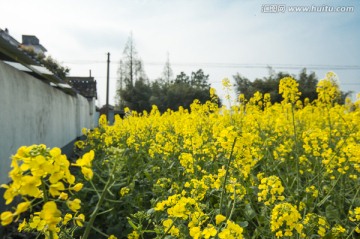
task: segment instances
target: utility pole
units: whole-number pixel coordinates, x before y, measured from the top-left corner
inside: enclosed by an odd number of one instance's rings
[[[109,75],[110,59],[110,53],[107,53],[108,58],[107,59],[107,79],[106,96],[106,115],[108,121],[109,119],[109,92]]]

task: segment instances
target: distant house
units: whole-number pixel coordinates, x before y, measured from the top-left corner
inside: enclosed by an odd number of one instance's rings
[[[45,82],[49,84],[54,87],[56,87],[69,94],[75,95],[76,93],[69,85],[58,76],[53,73],[46,68],[42,63],[38,61],[35,56],[24,49],[24,46],[31,48],[35,51],[43,53],[47,50],[39,43],[39,39],[35,36],[29,36],[23,35],[23,44],[20,43],[10,35],[7,29],[4,30],[0,29],[0,60],[9,65],[13,67]],[[28,45],[24,45],[25,42]]]
[[[47,51],[46,48],[41,45],[39,40],[36,36],[30,35],[22,35],[22,45],[27,47],[31,47],[37,55],[38,54],[43,54]]]
[[[97,121],[95,115],[96,81],[92,78],[87,81],[89,86],[79,90],[68,84],[67,80],[59,77],[57,71],[50,71],[34,52],[30,51],[10,35],[8,29],[0,30],[0,143],[0,184],[9,183],[8,173],[11,169],[9,159],[22,145],[44,144],[48,147],[60,147],[64,153],[73,154],[73,142],[83,135],[82,128],[93,129]],[[45,52],[46,50],[35,36],[22,39],[29,47]],[[2,205],[6,205],[0,197],[0,211],[5,211]],[[5,190],[0,187],[0,196]],[[0,238],[2,238],[2,227],[0,227]]]
[[[97,89],[96,84],[97,86],[96,80],[93,79],[95,78],[90,76],[88,77],[67,77],[68,83],[80,93],[78,94],[80,94],[89,99],[97,99]]]
[[[8,30],[7,28],[4,30],[0,29],[0,37],[1,37],[7,42],[13,46],[15,47],[19,47],[20,43],[10,35]]]
[[[100,115],[98,111],[94,112],[93,112],[96,108],[95,101],[97,98],[97,83],[94,77],[90,76],[88,77],[67,77],[67,81],[78,93],[86,98],[92,106],[91,109],[94,110],[90,113],[93,115],[94,122],[94,126],[98,126],[98,121],[99,115]]]

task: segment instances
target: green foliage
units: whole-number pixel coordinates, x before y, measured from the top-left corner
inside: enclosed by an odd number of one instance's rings
[[[238,94],[244,94],[246,100],[249,100],[257,91],[263,94],[269,93],[271,98],[271,103],[279,103],[283,100],[278,90],[279,88],[279,83],[282,78],[290,76],[288,73],[280,72],[276,73],[270,70],[270,75],[259,80],[258,78],[252,81],[238,73],[233,76],[236,83],[236,90]],[[318,80],[314,72],[308,74],[305,68],[303,68],[298,76],[299,77],[291,76],[298,82],[299,86],[299,90],[301,93],[300,98],[301,102],[307,99],[311,102],[318,98],[316,90]],[[343,104],[347,96],[351,95],[351,92],[341,92],[341,96],[337,99],[337,102]]]
[[[105,115],[100,116],[98,128],[83,131],[87,138],[76,143],[81,157],[71,165],[77,167],[70,172],[61,168],[70,165],[60,153],[60,149],[47,150],[45,146],[21,147],[11,161],[12,170],[9,174],[14,182],[9,185],[2,185],[5,189],[4,198],[9,204],[19,192],[25,201],[12,210],[0,213],[0,222],[5,226],[16,220],[22,220],[19,232],[35,231],[47,238],[101,238],[113,239],[118,238],[220,238],[360,238],[360,178],[360,139],[359,128],[360,100],[341,106],[334,101],[340,93],[332,72],[318,83],[318,99],[311,103],[299,102],[298,83],[289,76],[281,80],[279,89],[284,99],[280,104],[270,104],[267,95],[257,93],[247,102],[239,102],[230,109],[217,107],[214,91],[210,90],[213,102],[209,101],[202,105],[197,100],[190,106],[191,110],[167,111],[161,114],[155,105],[149,113],[139,113],[127,110],[125,118],[116,117],[114,125],[108,125]],[[35,207],[39,202],[49,200],[53,202],[39,212]],[[69,209],[76,213],[69,222],[64,212]],[[26,211],[31,211],[32,217],[27,216],[26,221],[18,216]],[[58,176],[63,177],[64,184],[58,184]],[[64,208],[55,206],[66,203]],[[38,216],[43,224],[37,224]],[[51,229],[50,237],[45,235]],[[156,89],[162,90],[160,83]],[[229,85],[227,79],[224,85]]]
[[[50,56],[47,56],[47,57],[43,54],[37,54],[35,53],[33,48],[32,47],[28,47],[22,46],[22,49],[27,52],[43,65],[45,67],[50,71],[63,80],[66,80],[66,76],[69,74],[70,70],[70,68],[63,66],[60,63]]]
[[[140,112],[144,110],[149,111],[151,110],[150,100],[152,92],[151,87],[143,81],[138,80],[140,81],[136,81],[134,86],[128,86],[123,90],[120,91],[120,95],[122,98],[125,107],[129,107],[130,109],[135,110]]]
[[[60,78],[64,80],[65,80],[67,75],[69,74],[70,70],[68,67],[65,67],[63,66],[50,56],[49,56],[45,58],[40,62],[45,66],[45,67],[56,75]]]
[[[138,112],[142,112],[143,110],[150,111],[152,105],[156,105],[161,112],[164,112],[169,109],[173,110],[177,110],[180,106],[186,109],[190,109],[191,103],[196,99],[203,103],[210,100],[209,90],[210,92],[210,85],[208,82],[209,75],[205,75],[202,69],[197,70],[199,71],[192,72],[191,77],[187,76],[183,71],[174,80],[169,82],[159,79],[151,84],[147,83],[143,80],[136,81],[133,87],[129,85],[124,89],[119,91],[121,97],[123,101],[123,107],[127,107]],[[217,102],[220,102],[219,98]]]

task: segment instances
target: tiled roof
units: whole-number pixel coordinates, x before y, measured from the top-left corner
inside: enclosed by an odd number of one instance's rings
[[[67,77],[68,83],[74,87],[79,93],[87,98],[97,98],[97,93],[96,80],[94,80],[94,77]]]
[[[43,66],[31,55],[20,47],[21,44],[13,38],[7,32],[0,29],[0,60],[17,69],[27,73],[35,77],[36,78],[46,82],[55,87],[60,89],[66,93],[74,95],[76,93],[74,89],[67,87],[63,87],[66,83],[61,79],[48,70]]]

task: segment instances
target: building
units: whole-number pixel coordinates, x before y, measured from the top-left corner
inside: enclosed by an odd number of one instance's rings
[[[15,47],[19,47],[20,43],[9,34],[9,30],[7,28],[4,30],[0,29],[0,37],[2,38],[10,44],[14,46]]]
[[[0,184],[7,183],[9,179],[8,174],[10,167],[10,158],[22,145],[44,144],[50,147],[60,147],[64,153],[72,153],[74,141],[81,137],[83,128],[93,129],[97,121],[95,109],[96,87],[96,81],[92,78],[91,85],[91,90],[84,90],[85,97],[75,88],[49,70],[40,62],[36,59],[36,55],[23,48],[21,43],[9,35],[9,31],[0,29],[0,133]],[[0,211],[4,211],[1,205],[5,205],[0,197]],[[0,188],[0,196],[4,190]],[[36,37],[35,45],[39,43]],[[0,238],[2,238],[1,231],[0,226]]]
[[[22,44],[23,46],[32,48],[36,54],[45,54],[46,50],[47,52],[46,48],[41,45],[39,40],[36,36],[30,35],[22,35]]]
[[[4,30],[0,29],[0,60],[9,65],[17,69],[33,76],[51,85],[51,86],[61,88],[65,92],[69,94],[76,94],[76,91],[63,80],[52,72],[47,69],[36,57],[34,45],[27,45],[33,49],[34,49],[34,53],[29,52],[24,45],[20,43],[10,35],[7,29]],[[33,35],[33,42],[35,44],[36,48],[44,52],[45,48],[39,44],[39,40]]]
[[[67,77],[68,83],[80,93],[78,94],[80,94],[89,99],[97,99],[97,83],[95,79],[94,81],[94,77],[88,76],[90,77]]]

